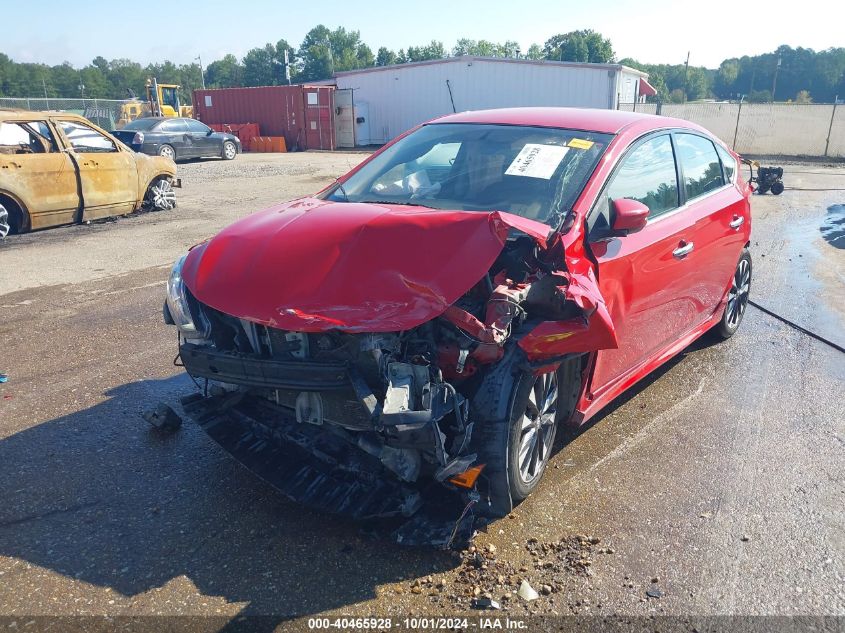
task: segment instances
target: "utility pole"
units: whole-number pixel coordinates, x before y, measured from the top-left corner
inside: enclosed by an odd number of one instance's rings
[[[689,50],[685,61],[684,80],[684,101],[687,102],[687,92],[688,70],[690,54]]]
[[[205,89],[206,85],[205,87],[204,74],[203,67],[200,54],[195,58],[199,63],[199,65],[201,77],[201,85],[202,89]]]
[[[782,60],[779,54],[778,57],[774,73],[772,89],[772,104],[775,100],[775,93],[778,74],[780,69]]]

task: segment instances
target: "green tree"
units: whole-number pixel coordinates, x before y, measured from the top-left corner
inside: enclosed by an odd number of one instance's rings
[[[543,49],[539,44],[532,43],[529,48],[525,55],[526,59],[538,60],[543,59],[545,55]]]
[[[548,39],[543,46],[544,56],[550,60],[601,63],[610,63],[616,58],[610,40],[599,33],[590,29],[585,29],[556,35]]]
[[[397,54],[390,50],[385,47],[380,47],[377,53],[375,63],[376,66],[385,66],[392,65],[397,63]]]
[[[447,56],[446,51],[442,42],[433,39],[429,44],[420,46],[412,46],[408,47],[406,57],[406,62],[416,62],[443,58]]]
[[[306,34],[298,53],[302,65],[300,81],[312,81],[330,78],[334,72],[369,67],[374,65],[375,59],[371,49],[361,40],[359,31],[348,31],[342,26],[332,31],[323,25],[317,25]]]
[[[243,61],[243,80],[246,87],[279,85],[283,83],[283,73],[276,58],[276,48],[268,43],[263,47],[250,49],[245,55]]]
[[[210,88],[239,87],[243,85],[243,67],[238,60],[233,54],[227,54],[221,59],[210,63],[205,70],[206,74],[206,85]]]
[[[486,40],[475,40],[463,38],[458,40],[452,50],[452,56],[469,55],[491,57],[516,57],[519,46],[517,42],[509,40],[503,43],[496,43]]]

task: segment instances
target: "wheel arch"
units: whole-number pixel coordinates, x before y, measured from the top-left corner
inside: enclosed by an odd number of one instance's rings
[[[28,208],[19,197],[7,190],[0,189],[0,204],[3,204],[7,210],[11,218],[16,214],[19,219],[18,232],[25,232],[31,230],[31,217]]]

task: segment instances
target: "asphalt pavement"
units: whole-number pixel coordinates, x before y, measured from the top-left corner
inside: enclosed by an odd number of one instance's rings
[[[67,615],[183,615],[224,623],[241,615],[267,615],[266,627],[287,618],[327,615],[449,614],[468,610],[473,597],[488,595],[513,614],[722,615],[845,615],[845,355],[751,306],[737,335],[722,344],[701,340],[615,403],[577,435],[564,438],[539,489],[508,517],[493,523],[474,540],[477,551],[459,555],[371,540],[355,523],[310,511],[286,500],[232,461],[190,421],[169,437],[152,432],[140,414],[162,401],[174,405],[195,387],[174,362],[177,336],[160,318],[168,265],[185,247],[247,212],[324,185],[361,157],[307,154],[237,158],[241,165],[199,163],[180,166],[186,186],[172,215],[150,214],[90,227],[68,227],[16,238],[0,247],[0,371],[9,377],[0,394],[0,616]],[[845,167],[791,165],[786,168],[787,191],[781,196],[754,196],[752,299],[837,345],[845,345],[845,257],[840,230],[845,199]],[[515,593],[524,578],[542,595],[526,604]]]

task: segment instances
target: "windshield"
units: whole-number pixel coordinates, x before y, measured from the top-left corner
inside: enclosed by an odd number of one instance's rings
[[[158,118],[140,118],[142,119],[137,119],[126,124],[123,128],[125,130],[149,130],[162,120]]]
[[[439,209],[486,211],[504,211],[557,226],[566,215],[583,188],[610,140],[611,135],[580,131],[524,126],[444,123],[426,125],[402,139],[376,156],[345,182],[331,189],[322,197],[337,202],[373,202],[393,204],[410,204]]]

